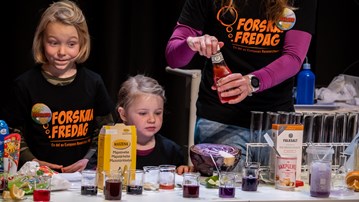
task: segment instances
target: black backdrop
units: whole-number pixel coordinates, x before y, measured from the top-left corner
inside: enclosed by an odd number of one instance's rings
[[[177,19],[184,0],[167,1],[163,6],[160,1],[147,0],[133,1],[111,0],[98,1],[90,0],[76,0],[86,16],[92,41],[92,48],[90,58],[85,65],[102,75],[108,88],[110,94],[114,97],[120,85],[126,78],[128,74],[144,73],[157,79],[163,83],[165,76],[165,63],[164,53],[166,42],[170,35]],[[32,41],[36,26],[43,11],[53,1],[49,0],[38,0],[32,1],[25,0],[21,1],[12,1],[13,7],[12,14],[3,18],[14,27],[8,30],[4,26],[2,30],[6,29],[12,39],[10,46],[6,48],[7,56],[1,59],[6,60],[10,57],[15,57],[9,65],[11,67],[6,70],[11,72],[6,78],[5,85],[19,74],[30,68],[33,64],[31,49]]]
[[[168,103],[170,107],[171,101],[187,95],[178,88],[173,76],[169,76],[165,71],[166,62],[164,55],[165,47],[185,0],[158,1],[152,0],[127,1],[123,0],[76,0],[86,16],[92,41],[92,49],[90,58],[87,62],[87,66],[102,75],[109,92],[115,102],[117,90],[128,75],[143,73],[156,79],[165,87],[169,96]],[[308,55],[313,70],[317,77],[317,86],[327,86],[335,75],[343,73],[344,69],[359,60],[359,38],[356,30],[359,22],[359,5],[358,0],[333,1],[329,0],[318,0],[317,32],[314,36]],[[6,7],[2,4],[1,20],[1,31],[2,35],[1,46],[1,94],[0,100],[11,99],[7,96],[11,81],[17,76],[33,65],[31,49],[33,35],[42,11],[53,1],[49,0],[14,0],[7,2]],[[165,126],[168,134],[178,129]],[[182,123],[178,123],[177,128],[182,128]]]

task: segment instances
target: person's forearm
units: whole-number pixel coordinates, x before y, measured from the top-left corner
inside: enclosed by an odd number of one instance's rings
[[[20,164],[23,164],[27,162],[27,161],[31,161],[35,159],[37,159],[36,158],[30,150],[28,146],[25,138],[22,132],[21,126],[17,128],[11,128],[12,132],[20,134],[21,138],[20,145],[20,156],[19,158]]]
[[[36,158],[32,153],[27,146],[25,147],[22,146],[20,150],[20,154],[19,161],[23,164],[27,162],[27,161],[31,161]]]
[[[184,25],[178,23],[174,29],[174,31],[167,44],[165,52],[167,62],[169,66],[173,68],[177,68],[182,67],[188,64],[192,59],[196,53],[196,52],[191,50],[187,44],[186,40],[190,36],[199,36],[203,33],[188,26]]]
[[[251,73],[259,78],[261,83],[260,88],[258,92],[262,91],[277,85],[298,73],[305,58],[309,48],[311,40],[311,34],[303,31],[295,30],[291,30],[286,33],[284,44],[284,48],[282,56],[265,67],[259,70]]]

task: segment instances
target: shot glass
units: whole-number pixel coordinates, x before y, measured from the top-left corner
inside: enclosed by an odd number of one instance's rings
[[[43,175],[41,176],[39,176],[35,177],[34,182],[33,201],[43,202],[47,202],[50,201],[51,185],[51,176]]]
[[[159,182],[160,186],[158,187],[161,189],[165,189],[167,190],[174,189],[175,185],[175,180],[176,166],[174,165],[160,165],[159,167],[160,171],[159,176]]]
[[[155,191],[159,190],[159,173],[160,171],[158,166],[145,166],[143,167],[144,173],[144,182],[143,186],[144,190]]]
[[[190,172],[188,173],[184,173],[183,176],[183,181],[182,185],[183,189],[183,197],[186,198],[198,198],[199,196],[199,188],[200,183],[199,181],[200,173]]]
[[[84,170],[80,173],[82,174],[81,183],[81,195],[97,195],[97,174],[96,170]]]
[[[134,195],[141,195],[143,190],[143,182],[144,174],[143,170],[137,169],[130,169],[132,170],[128,170],[127,181],[127,190],[126,188],[127,194]]]
[[[235,185],[236,173],[232,172],[220,172],[219,175],[219,197],[222,198],[234,198],[235,196]]]

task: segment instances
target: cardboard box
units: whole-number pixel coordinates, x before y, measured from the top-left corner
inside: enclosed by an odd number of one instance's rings
[[[97,162],[98,180],[98,188],[103,189],[104,178],[103,175],[103,171],[118,170],[120,167],[122,172],[129,169],[136,169],[136,153],[137,137],[136,130],[135,126],[127,126],[121,123],[122,124],[111,125],[107,125],[103,126],[100,132],[98,142],[98,158]]]
[[[273,124],[272,127],[273,135],[276,148],[281,156],[296,156],[297,158],[296,171],[296,179],[299,180],[301,179],[301,171],[302,157],[302,153],[303,133],[304,125],[300,124]]]

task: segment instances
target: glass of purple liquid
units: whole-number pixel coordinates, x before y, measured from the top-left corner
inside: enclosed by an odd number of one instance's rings
[[[331,189],[331,161],[320,160],[316,160],[311,163],[311,168],[310,166],[311,171],[310,188],[310,195],[313,197],[319,197],[324,198],[329,197]]]
[[[248,162],[247,164],[246,162],[243,168],[242,185],[242,190],[245,191],[257,191],[257,189],[259,182],[259,172],[260,164],[257,162]]]
[[[199,187],[200,183],[199,181],[200,173],[194,172],[183,173],[183,180],[182,184],[183,190],[183,197],[186,198],[198,198],[199,196]]]
[[[97,174],[96,170],[84,170],[80,173],[82,174],[81,183],[81,195],[97,195]]]
[[[219,175],[219,197],[222,198],[234,198],[235,196],[235,185],[236,173],[232,172],[220,172]]]
[[[127,182],[127,189],[126,187],[127,194],[134,195],[141,195],[143,191],[143,185],[144,171],[140,169],[134,169],[128,171]]]

